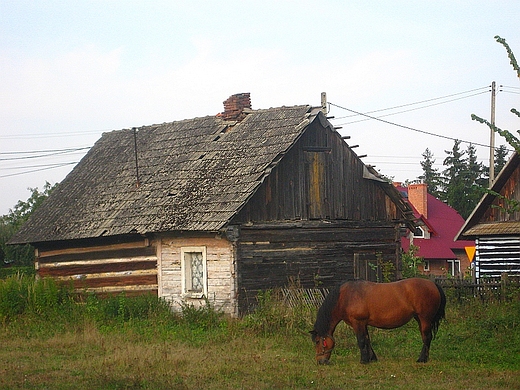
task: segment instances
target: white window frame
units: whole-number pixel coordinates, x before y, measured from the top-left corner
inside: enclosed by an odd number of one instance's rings
[[[424,271],[430,271],[430,261],[428,260],[423,260]]]
[[[425,238],[425,232],[423,228],[419,226],[418,226],[413,233],[413,237],[416,238]],[[419,229],[421,233],[419,236],[417,233],[417,229]]]
[[[183,297],[200,299],[208,296],[207,287],[207,266],[206,247],[202,246],[198,247],[181,247],[181,264],[182,286],[182,293]],[[198,253],[202,254],[203,271],[202,280],[203,287],[202,291],[192,291],[192,283],[191,266],[190,262],[192,253]]]
[[[456,259],[452,260],[447,260],[449,272],[450,275],[456,277],[454,276],[459,276],[461,272],[460,269],[460,260]],[[457,272],[455,272],[455,268],[457,268]]]

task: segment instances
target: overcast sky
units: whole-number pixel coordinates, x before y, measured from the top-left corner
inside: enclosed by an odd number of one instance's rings
[[[223,110],[222,102],[232,94],[250,91],[253,109],[305,104],[320,105],[320,93],[326,91],[334,124],[341,127],[340,134],[352,136],[348,144],[360,146],[355,151],[382,173],[398,181],[413,180],[422,173],[420,162],[426,147],[433,151],[438,169],[456,139],[477,144],[479,160],[488,164],[489,129],[469,118],[473,112],[489,120],[491,95],[489,86],[493,80],[500,86],[496,99],[496,125],[512,130],[520,129],[520,122],[508,111],[513,107],[520,108],[520,83],[510,65],[504,48],[492,38],[500,34],[520,57],[520,1],[417,1],[281,1],[50,1],[0,1],[0,215],[6,214],[19,200],[28,200],[30,187],[42,189],[46,182],[59,183],[105,131],[217,114]],[[370,114],[387,122],[353,116],[352,111]],[[497,145],[506,143],[498,137]]]

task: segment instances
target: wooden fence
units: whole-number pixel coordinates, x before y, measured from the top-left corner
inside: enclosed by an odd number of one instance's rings
[[[295,307],[301,305],[315,307],[320,307],[324,299],[328,294],[330,290],[323,288],[310,288],[306,289],[302,288],[286,288],[281,290],[281,295],[284,303],[291,307]]]
[[[457,301],[462,303],[475,298],[485,302],[494,302],[501,301],[520,300],[520,276],[510,276],[504,275],[499,278],[490,278],[480,279],[478,282],[471,280],[451,278],[436,278],[432,280],[443,288],[448,299]],[[315,307],[319,307],[329,292],[329,289],[319,288],[286,288],[281,290],[281,296],[284,303],[291,307],[295,307],[301,305]]]
[[[463,279],[435,278],[434,281],[443,288],[448,298],[454,299],[460,302],[473,298],[477,298],[485,302],[515,300],[520,299],[520,276],[509,276],[505,274],[498,278],[482,278],[477,281]]]

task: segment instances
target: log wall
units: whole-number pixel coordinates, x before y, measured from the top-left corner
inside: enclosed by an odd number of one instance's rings
[[[77,292],[91,292],[101,294],[115,294],[123,292],[130,294],[150,292],[156,294],[158,289],[157,274],[157,258],[156,247],[148,239],[103,245],[84,246],[80,245],[64,248],[57,247],[37,250],[35,263],[39,277],[51,277],[58,281],[70,283]]]
[[[253,224],[241,227],[240,236],[237,245],[238,300],[240,313],[248,312],[257,305],[256,294],[261,290],[284,287],[293,284],[306,288],[319,287],[330,288],[344,281],[355,277],[354,258],[359,253],[363,259],[369,257],[375,261],[378,253],[383,261],[392,263],[397,268],[397,238],[396,229],[393,224],[383,225],[379,223],[361,222],[342,222],[330,223],[317,222]]]

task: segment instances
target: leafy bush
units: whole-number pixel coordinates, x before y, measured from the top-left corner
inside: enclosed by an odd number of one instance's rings
[[[93,294],[87,296],[85,304],[85,309],[87,317],[99,323],[114,323],[112,322],[122,323],[134,320],[140,320],[163,317],[172,315],[169,304],[165,301],[152,294],[148,294],[132,297],[128,297],[123,293],[116,296],[111,296],[104,298],[100,298]]]
[[[242,326],[259,334],[268,335],[283,332],[301,331],[306,332],[312,327],[311,319],[315,316],[316,309],[304,304],[300,304],[293,306],[287,305],[283,300],[280,293],[276,290],[267,290],[258,292],[257,299],[258,304],[255,311],[243,317]]]
[[[36,272],[34,266],[21,266],[19,267],[14,267],[0,268],[0,279],[4,279],[10,276],[19,274],[30,275],[35,275]]]
[[[40,315],[55,311],[64,305],[70,303],[71,299],[70,291],[68,287],[63,285],[57,285],[55,281],[51,279],[37,279],[33,276],[26,275],[19,273],[0,281],[0,319],[10,319],[18,315],[25,313],[31,313]]]

